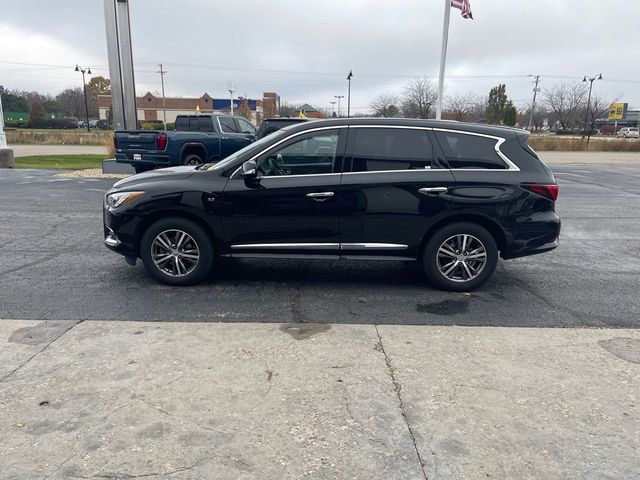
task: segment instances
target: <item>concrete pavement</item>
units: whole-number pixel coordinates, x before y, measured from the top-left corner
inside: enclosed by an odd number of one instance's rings
[[[251,324],[153,323],[115,321],[51,322],[0,320],[0,479],[62,478],[301,479],[569,479],[634,479],[640,469],[640,408],[637,386],[640,379],[640,333],[636,330],[288,324]]]
[[[35,145],[15,144],[9,147],[14,150],[14,157],[19,157],[39,155],[71,155],[94,154],[107,154],[107,148],[103,146],[85,145],[51,145],[39,144]]]

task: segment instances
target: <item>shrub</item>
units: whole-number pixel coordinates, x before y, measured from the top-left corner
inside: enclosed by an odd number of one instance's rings
[[[164,125],[162,121],[140,121],[140,129],[143,130],[160,130],[164,129]]]

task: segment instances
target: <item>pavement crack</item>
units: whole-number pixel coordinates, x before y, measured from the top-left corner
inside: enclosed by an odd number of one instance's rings
[[[75,322],[71,327],[63,331],[57,336],[50,341],[42,348],[28,358],[14,369],[1,378],[0,379],[0,383],[4,382],[21,369],[28,364],[37,356],[46,351],[49,347],[63,336],[68,332],[84,321],[84,319]]]
[[[192,464],[180,467],[164,472],[154,472],[138,474],[114,473],[108,473],[89,476],[82,476],[74,475],[73,478],[91,479],[95,478],[116,479],[124,479],[147,478],[159,476],[169,476],[193,469],[214,458],[215,457],[205,457],[198,460]]]
[[[414,448],[424,479],[424,480],[428,480],[428,478],[422,457],[418,448],[414,432],[409,422],[404,403],[401,393],[402,387],[396,377],[395,370],[392,365],[390,358],[385,349],[382,338],[378,329],[378,325],[374,325],[378,339],[377,349],[383,354],[388,373],[392,382],[397,398],[398,398],[401,415],[406,426]]]

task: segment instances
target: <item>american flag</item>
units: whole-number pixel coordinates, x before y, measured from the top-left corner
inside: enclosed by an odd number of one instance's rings
[[[451,6],[455,8],[460,9],[462,17],[466,19],[473,19],[469,0],[451,0]]]

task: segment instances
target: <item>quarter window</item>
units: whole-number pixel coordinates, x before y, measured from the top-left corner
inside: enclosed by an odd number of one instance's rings
[[[351,130],[355,136],[353,145],[352,172],[365,172],[377,171],[427,169],[431,168],[433,156],[432,147],[427,131],[416,129],[388,128],[355,128]]]
[[[497,153],[495,148],[497,141],[496,139],[473,135],[450,132],[435,131],[436,137],[444,152],[447,161],[451,169],[506,169],[507,165],[505,163]]]
[[[325,131],[307,135],[290,143],[285,146],[269,152],[258,160],[258,171],[265,176],[278,176],[332,173],[335,161],[339,135],[338,131]]]

